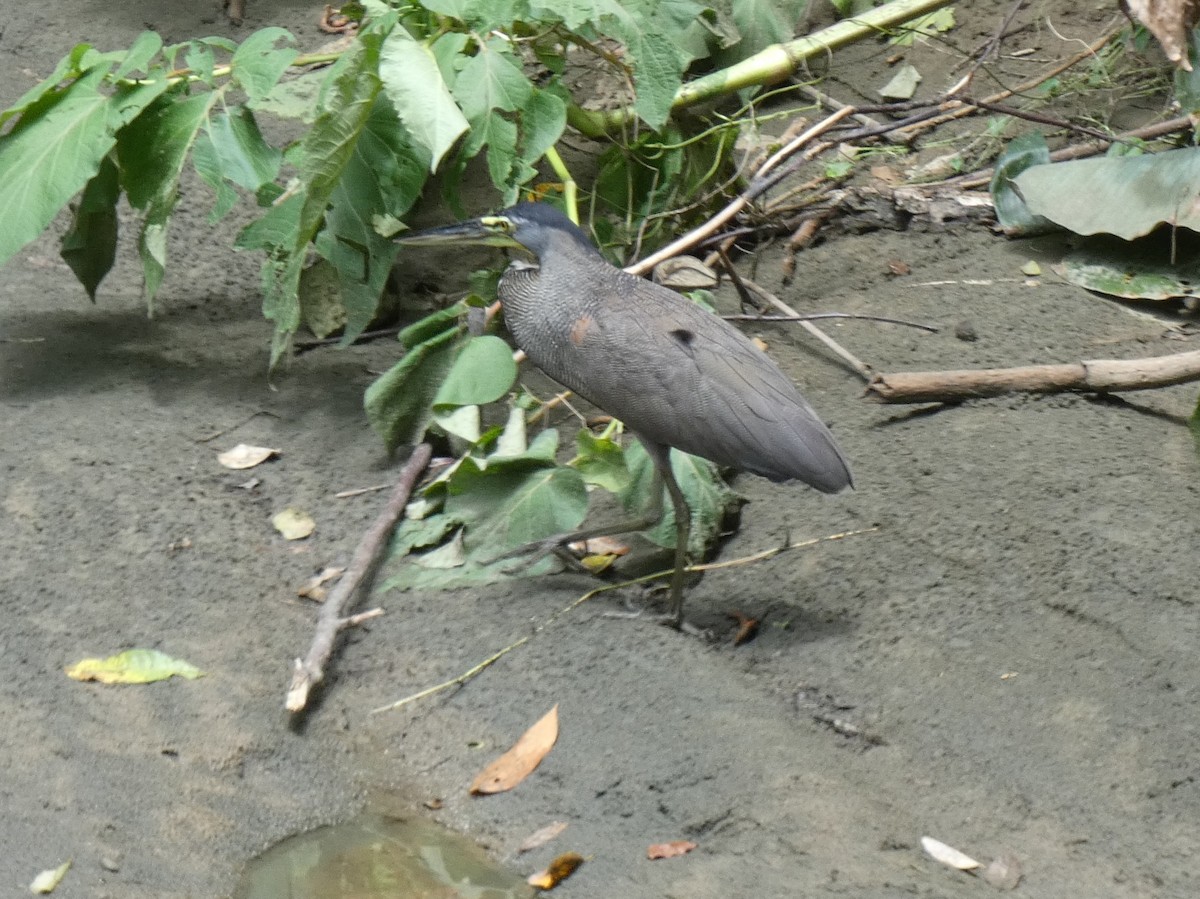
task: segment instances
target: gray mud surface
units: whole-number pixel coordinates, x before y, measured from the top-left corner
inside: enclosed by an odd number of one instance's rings
[[[21,896],[37,871],[75,859],[56,897],[178,899],[228,896],[248,859],[285,836],[379,807],[417,811],[481,842],[499,862],[527,874],[568,849],[590,859],[560,891],[564,897],[991,896],[992,887],[928,860],[918,842],[927,833],[985,860],[1011,852],[1025,871],[1017,895],[1042,898],[1194,896],[1200,838],[1197,507],[1200,469],[1184,420],[1196,403],[1195,385],[1103,401],[1083,396],[997,398],[932,412],[866,403],[860,380],[797,331],[754,326],[833,428],[856,469],[857,491],[833,498],[744,476],[735,485],[750,501],[720,557],[729,560],[791,540],[875,527],[871,533],[708,574],[689,592],[689,614],[721,635],[713,646],[645,623],[608,620],[612,594],[587,603],[462,688],[382,716],[369,710],[464,671],[591,587],[586,577],[563,575],[450,594],[376,593],[387,614],[346,637],[321,701],[301,727],[290,727],[281,705],[293,658],[308,648],[316,609],[295,590],[318,567],[347,560],[385,494],[334,500],[335,491],[388,482],[395,472],[361,413],[361,391],[398,353],[393,342],[305,353],[271,384],[265,374],[269,328],[258,313],[257,259],[238,256],[205,223],[210,197],[198,188],[185,194],[156,318],[146,320],[129,227],[118,268],[90,305],[47,237],[0,270],[0,540],[5,618],[0,633],[0,895]],[[827,326],[854,353],[883,372],[1165,355],[1195,347],[1195,335],[1044,276],[1031,286],[1018,270],[1031,257],[1052,263],[1058,243],[1008,241],[974,227],[841,237],[802,253],[794,285],[780,288],[778,256],[763,256],[756,276],[803,310],[863,311],[934,323],[940,334],[858,322]],[[124,48],[146,24],[173,40],[230,30],[214,4],[65,1],[28,5],[0,33],[0,103],[13,100],[77,40]],[[206,670],[201,680],[109,689],[67,679],[64,665],[134,646],[160,648]],[[465,789],[479,769],[555,703],[563,725],[558,745],[532,777],[508,795],[472,799]],[[316,5],[250,0],[250,27],[283,24],[314,45]],[[241,441],[281,448],[282,458],[247,474],[220,469],[215,452]],[[303,545],[284,542],[270,527],[271,515],[293,504],[312,511],[319,527]],[[732,649],[730,611],[768,615],[757,640]],[[517,844],[552,819],[571,823],[555,843],[518,858]],[[1091,37],[1094,22],[1072,20],[1073,4],[1033,4],[1073,36]],[[646,861],[647,844],[686,837],[700,846],[684,859]],[[994,29],[1007,4],[994,4],[961,41],[968,49]],[[979,340],[957,340],[954,325],[967,320]],[[892,276],[889,259],[903,259],[912,273]]]

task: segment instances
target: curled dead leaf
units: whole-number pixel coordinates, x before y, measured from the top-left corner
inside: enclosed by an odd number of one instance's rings
[[[656,844],[651,844],[647,850],[647,858],[652,860],[672,858],[684,855],[696,848],[699,844],[684,839]]]
[[[470,793],[476,795],[507,791],[520,783],[537,767],[556,742],[558,734],[558,706],[556,705],[524,733],[511,748],[491,763],[475,778],[470,787]]]
[[[239,444],[234,447],[219,454],[216,460],[224,467],[235,470],[240,470],[254,467],[280,454],[281,450],[244,444]]]
[[[530,834],[520,845],[517,850],[518,853],[524,853],[540,847],[560,835],[568,826],[567,822],[556,821]]]
[[[324,585],[344,573],[345,567],[327,566],[307,580],[297,591],[297,596],[310,599],[316,602],[323,602],[327,597],[328,592]]]
[[[570,852],[561,855],[554,859],[546,869],[529,877],[527,882],[539,890],[551,890],[567,878],[585,861],[579,853]]]
[[[279,533],[287,540],[297,540],[307,538],[315,531],[315,521],[305,511],[294,508],[287,508],[273,517],[272,524]]]

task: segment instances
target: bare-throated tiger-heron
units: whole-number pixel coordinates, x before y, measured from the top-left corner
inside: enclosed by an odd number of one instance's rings
[[[544,373],[620,421],[641,440],[656,470],[651,513],[644,520],[552,538],[559,545],[593,536],[644,529],[662,516],[662,486],[672,500],[676,525],[675,567],[666,622],[678,627],[682,621],[683,579],[691,513],[669,463],[671,447],[776,481],[799,480],[823,492],[834,493],[853,484],[850,469],[831,433],[780,368],[742,332],[675,292],[610,265],[569,217],[547,203],[521,203],[500,213],[400,237],[405,245],[480,244],[525,250],[535,261],[514,261],[501,277],[498,289],[506,324],[516,343]]]

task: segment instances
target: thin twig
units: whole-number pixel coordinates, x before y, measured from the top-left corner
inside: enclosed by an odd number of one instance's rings
[[[442,691],[465,683],[508,654],[529,642],[556,621],[592,598],[607,592],[670,577],[674,574],[674,569],[667,569],[615,584],[604,585],[587,592],[542,621],[528,634],[491,655],[455,677],[384,706],[371,710],[370,714],[376,714],[397,709]],[[684,570],[689,573],[712,571],[765,560],[787,551],[805,548],[824,542],[829,542],[879,531],[878,527],[845,532],[782,545],[747,556],[722,562],[692,565]]]
[[[767,176],[773,168],[787,159],[801,148],[828,130],[855,111],[852,107],[845,107],[818,123],[790,142],[764,163],[753,181],[741,194],[707,222],[669,244],[650,256],[627,268],[630,273],[641,275],[651,270],[661,262],[684,252],[718,231],[751,203],[753,199],[769,187]]]
[[[894,318],[874,315],[837,312],[827,312],[802,315],[731,314],[722,316],[725,320],[738,321],[781,323],[829,319],[854,319],[906,326],[932,333],[939,333],[939,327]]]
[[[870,382],[874,373],[871,368],[814,325],[804,319],[800,313],[773,294],[750,279],[743,277],[743,283],[774,307],[799,323],[802,328],[826,345],[832,352],[844,361],[866,381]]]
[[[324,668],[331,656],[337,635],[343,630],[375,615],[375,610],[350,617],[343,617],[360,586],[366,585],[397,521],[402,515],[415,485],[431,459],[431,446],[424,442],[416,447],[400,472],[396,486],[385,508],[376,519],[361,540],[346,571],[321,608],[313,640],[305,659],[295,659],[292,680],[286,697],[285,706],[289,712],[298,712],[306,707],[310,691],[323,681]]]

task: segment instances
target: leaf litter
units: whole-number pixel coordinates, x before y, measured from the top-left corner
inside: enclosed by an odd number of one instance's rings
[[[556,742],[558,735],[558,706],[556,705],[524,733],[511,748],[487,766],[473,781],[469,790],[471,794],[482,795],[507,791],[521,783],[540,763]]]

